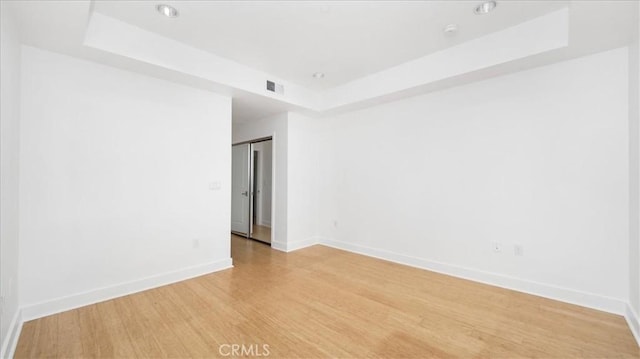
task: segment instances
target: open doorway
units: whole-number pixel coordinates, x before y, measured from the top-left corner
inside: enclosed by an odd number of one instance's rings
[[[271,243],[272,194],[273,190],[273,151],[271,138],[267,138],[234,145],[232,149],[232,196],[231,227],[232,233],[256,240],[267,244]]]

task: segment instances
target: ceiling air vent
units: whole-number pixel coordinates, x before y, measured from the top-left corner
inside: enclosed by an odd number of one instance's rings
[[[282,84],[278,84],[272,81],[267,80],[266,83],[266,87],[267,91],[273,92],[278,94],[283,95],[284,93],[284,87]]]

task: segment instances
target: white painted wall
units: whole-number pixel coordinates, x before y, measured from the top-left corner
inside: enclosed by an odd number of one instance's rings
[[[611,311],[622,313],[629,294],[628,152],[627,49],[623,48],[341,115],[324,120],[319,147],[320,232],[325,242],[336,246]],[[502,253],[493,253],[491,241],[502,243]],[[514,256],[514,244],[523,245],[524,256]]]
[[[230,265],[230,164],[231,102],[229,98],[203,91],[32,48],[23,49],[20,155],[20,286],[21,301],[30,316],[37,316],[155,285],[215,270]],[[221,182],[221,190],[209,191],[209,183]]]
[[[629,319],[640,341],[640,326],[638,314],[640,310],[640,22],[637,23],[635,39],[629,48],[629,161],[630,195],[629,218],[630,229],[629,246],[629,303],[633,313],[628,313]],[[640,6],[638,6],[637,19],[640,19]]]
[[[272,154],[273,168],[272,209],[271,213],[272,235],[272,247],[280,249],[285,249],[287,241],[287,228],[288,164],[287,156],[288,150],[288,113],[284,113],[258,120],[245,123],[233,123],[232,142],[237,143],[268,137],[272,137],[273,141],[272,144],[273,150]]]
[[[19,201],[18,197],[19,179],[19,149],[20,85],[20,54],[21,50],[15,25],[12,20],[6,2],[0,2],[1,26],[0,38],[0,161],[0,294],[4,299],[0,321],[0,357],[4,358],[12,340],[12,332],[19,306],[18,255],[19,250],[18,235]]]
[[[289,130],[288,135],[289,142],[288,149],[288,189],[289,193],[288,200],[288,250],[309,246],[317,241],[318,231],[318,178],[323,174],[319,173],[318,160],[318,127],[321,120],[313,119],[298,113],[290,112],[288,126]]]
[[[636,237],[634,252],[636,253],[636,257],[630,257],[633,262],[632,269],[634,270],[635,282],[635,287],[632,283],[630,291],[631,290],[635,292],[635,297],[633,297],[633,301],[635,302],[636,322],[638,324],[636,332],[636,339],[640,345],[640,260],[640,232],[638,237]],[[638,17],[636,39],[634,43],[636,54],[636,58],[631,66],[635,72],[635,86],[636,88],[635,97],[630,99],[630,101],[637,110],[635,114],[635,118],[640,124],[640,4],[638,4]],[[640,138],[638,140],[640,143]]]

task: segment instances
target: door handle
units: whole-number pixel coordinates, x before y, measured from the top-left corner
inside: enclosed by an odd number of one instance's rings
[[[245,191],[241,193],[243,196],[248,196],[248,191]]]

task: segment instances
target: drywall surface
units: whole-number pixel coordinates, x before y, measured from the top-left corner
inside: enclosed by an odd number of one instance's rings
[[[630,226],[629,249],[629,303],[634,311],[636,316],[640,311],[640,23],[637,24],[635,41],[629,46],[629,160],[630,196],[629,218]],[[638,6],[638,17],[640,20],[640,6]],[[638,318],[635,318],[637,326]]]
[[[635,98],[630,100],[634,105],[634,106],[637,111],[635,114],[635,118],[640,124],[640,4],[638,7],[637,37],[634,44],[636,53],[634,62],[631,66],[634,68],[635,74],[635,80],[631,78],[631,81],[635,81]],[[636,257],[632,259],[633,261],[633,266],[635,281],[635,287],[631,287],[635,292],[635,299],[634,297],[636,316],[636,321],[640,326],[640,317],[638,317],[638,313],[640,313],[640,234],[636,239],[634,251],[636,253]],[[640,330],[637,330],[636,335],[640,335]],[[640,342],[640,338],[636,336],[636,339]],[[640,143],[640,138],[638,140]]]
[[[463,276],[618,312],[622,312],[628,299],[629,258],[628,95],[627,48],[622,48],[451,89],[328,118],[323,121],[319,137],[319,229],[325,243]],[[500,247],[500,252],[493,251],[494,243]]]
[[[231,102],[229,98],[208,92],[28,47],[23,47],[20,155],[20,224],[21,238],[20,265],[21,303],[35,316],[83,304],[88,300],[101,300],[103,294],[112,296],[142,289],[137,284],[148,286],[230,266],[230,198]]]
[[[288,237],[290,250],[304,247],[316,243],[318,230],[317,220],[318,216],[318,179],[320,175],[318,164],[318,142],[317,129],[320,121],[298,113],[290,112],[288,124],[288,137],[289,141],[288,150],[288,183],[289,187],[288,206]]]
[[[16,28],[5,2],[2,2],[0,12],[1,16],[0,59],[0,82],[1,86],[0,111],[0,254],[0,296],[2,296],[2,311],[0,319],[0,344],[2,349],[0,357],[4,357],[12,344],[17,315],[19,310],[18,270],[19,236],[19,199],[18,195],[19,181],[19,138],[20,96],[20,57],[21,49]]]

